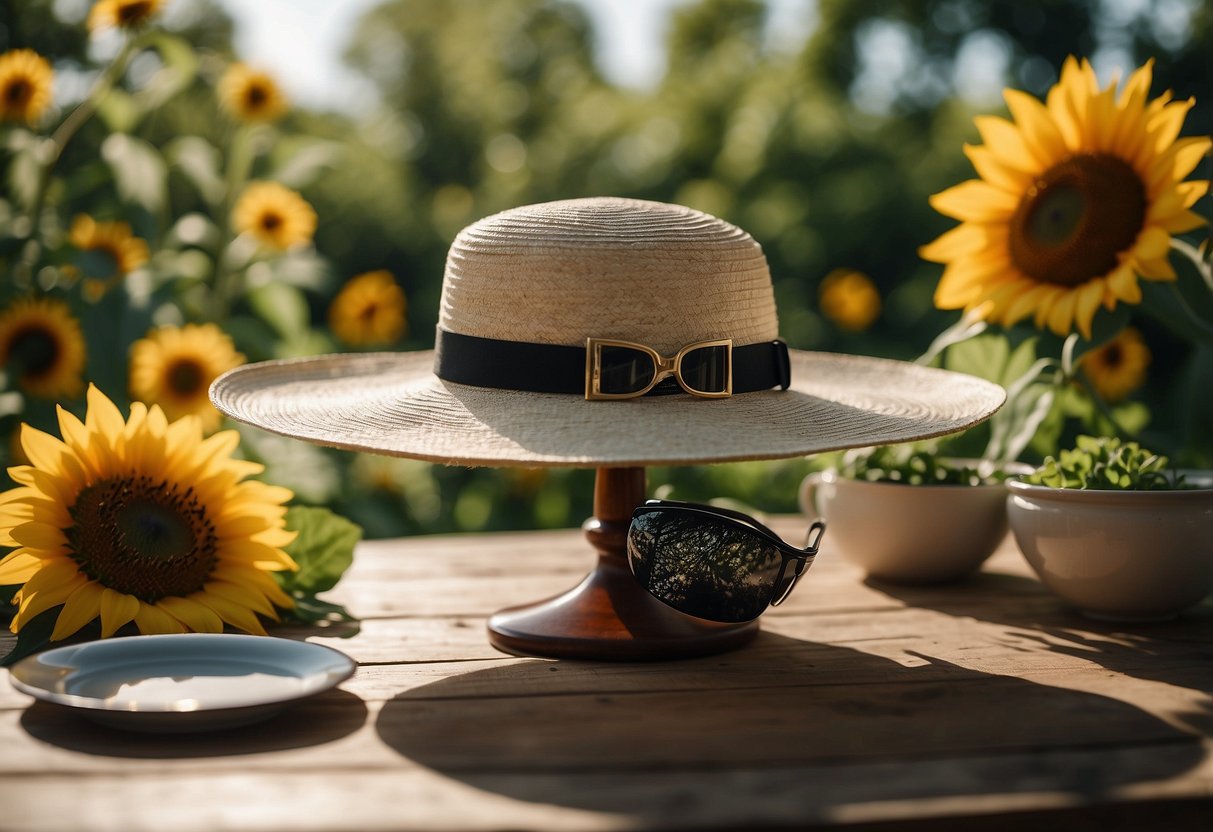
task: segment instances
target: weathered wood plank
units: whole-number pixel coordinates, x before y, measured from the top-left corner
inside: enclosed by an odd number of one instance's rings
[[[112,769],[84,775],[75,772],[0,779],[0,798],[6,807],[5,828],[17,832],[61,832],[69,806],[74,829],[102,832],[208,832],[215,829],[328,831],[351,830],[544,830],[747,829],[816,828],[897,820],[921,821],[924,829],[936,829],[949,818],[973,819],[960,828],[985,828],[976,823],[999,813],[1044,809],[1105,808],[1104,816],[1132,809],[1147,791],[1156,817],[1166,817],[1166,802],[1205,793],[1213,777],[1213,757],[1194,760],[1190,748],[1162,745],[1113,750],[1102,749],[1035,753],[1031,758],[981,755],[917,761],[913,767],[884,762],[767,768],[736,767],[726,771],[638,769],[590,774],[493,772],[452,774],[432,769],[366,770],[338,761],[313,770],[246,772],[241,758],[229,758],[221,772],[183,771],[162,766],[135,777]],[[1179,829],[1204,829],[1212,803],[1182,803]],[[1178,772],[1157,787],[1158,771]]]
[[[17,694],[0,673],[0,829],[159,829],[518,829],[772,828],[919,820],[928,828],[944,819],[1079,807],[1116,807],[1119,801],[1168,801],[1185,819],[1213,804],[1213,604],[1170,624],[1127,627],[1090,622],[1067,609],[1039,584],[1008,540],[977,577],[953,586],[904,588],[865,583],[855,568],[826,551],[788,603],[764,616],[763,633],[748,649],[696,660],[647,664],[601,664],[506,657],[488,646],[483,618],[501,606],[551,595],[574,584],[594,560],[579,531],[367,541],[335,595],[365,619],[351,638],[285,629],[282,634],[333,645],[364,663],[352,680],[257,727],[197,736],[140,736],[107,730]],[[778,517],[775,528],[794,539],[804,521]]]

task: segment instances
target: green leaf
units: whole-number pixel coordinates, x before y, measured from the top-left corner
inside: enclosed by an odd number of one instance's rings
[[[15,152],[9,165],[7,176],[8,185],[15,199],[26,210],[31,207],[40,177],[39,150],[36,142],[31,142]]]
[[[295,189],[300,189],[312,183],[327,169],[332,168],[339,160],[344,150],[342,145],[336,142],[317,140],[309,140],[289,155],[289,157],[271,173],[270,178]]]
[[[104,122],[109,131],[115,133],[127,133],[135,128],[143,115],[134,97],[121,88],[113,88],[103,97],[97,106],[97,113]]]
[[[159,107],[189,85],[197,75],[199,60],[191,44],[186,39],[158,31],[149,40],[150,45],[159,53],[163,66],[152,78],[150,82],[138,93],[139,105],[145,113]]]
[[[362,535],[361,527],[324,508],[295,506],[288,509],[286,520],[287,529],[298,532],[297,538],[285,549],[300,567],[297,572],[278,572],[285,591],[310,595],[332,589],[352,562],[354,548]]]
[[[290,340],[296,337],[309,327],[309,311],[306,299],[300,290],[284,283],[272,282],[253,289],[247,295],[248,304],[258,316],[272,327],[282,338]]]
[[[1011,353],[1003,370],[1002,377],[998,380],[1004,387],[1008,387],[1018,380],[1028,375],[1033,368],[1037,361],[1037,350],[1038,338],[1032,337],[1022,342]]]
[[[964,373],[997,382],[1002,378],[1010,356],[1009,342],[1004,335],[981,335],[953,345],[947,349],[944,360],[944,367],[949,370]]]
[[[181,171],[194,186],[205,201],[213,207],[218,206],[225,194],[226,188],[221,171],[222,161],[220,151],[207,140],[197,136],[185,136],[173,140],[165,146],[165,156],[170,165]]]
[[[167,196],[167,166],[164,159],[154,147],[141,139],[122,133],[113,133],[105,139],[101,147],[101,155],[112,170],[119,195],[122,199],[139,205],[152,213],[157,213],[164,207]]]
[[[295,594],[295,607],[285,613],[285,618],[297,620],[309,624],[327,624],[352,621],[357,620],[343,606],[329,602],[323,601],[311,596]]]

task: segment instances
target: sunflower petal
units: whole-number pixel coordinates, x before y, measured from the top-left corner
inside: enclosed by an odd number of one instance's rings
[[[273,606],[263,594],[249,587],[223,581],[213,581],[207,583],[204,587],[205,592],[210,595],[244,607],[257,613],[272,617],[276,616]]]
[[[209,607],[201,604],[191,598],[175,596],[171,596],[160,599],[156,606],[162,611],[167,613],[184,625],[188,631],[204,633],[221,633],[223,629],[223,620]]]
[[[16,550],[0,560],[0,586],[8,586],[26,583],[41,569],[44,563],[43,559],[30,554],[24,550]]]
[[[1064,336],[1070,334],[1074,320],[1078,296],[1078,292],[1071,290],[1063,292],[1054,303],[1048,314],[1047,323],[1050,329],[1059,336]]]
[[[1172,234],[1181,234],[1209,224],[1207,219],[1193,212],[1185,210],[1181,213],[1174,214],[1163,220],[1158,221],[1157,225]]]
[[[234,564],[221,561],[211,574],[215,579],[243,586],[251,585],[264,595],[272,604],[288,610],[294,606],[294,600],[282,590],[277,581],[270,573],[254,567]]]
[[[28,424],[21,424],[20,439],[22,448],[30,462],[36,467],[52,473],[62,473],[61,460],[65,453],[70,451],[58,438],[35,428]]]
[[[964,223],[944,233],[934,241],[919,248],[919,254],[922,258],[933,262],[946,263],[960,256],[980,251],[989,244],[990,236],[985,226],[973,223]]]
[[[1183,123],[1188,113],[1195,104],[1195,98],[1190,98],[1183,101],[1179,101],[1168,104],[1163,109],[1148,121],[1147,128],[1153,135],[1153,153],[1162,154],[1176,141],[1182,128]]]
[[[1040,166],[1029,149],[1023,133],[1015,124],[1003,118],[995,116],[979,116],[973,119],[984,144],[1001,163],[1011,168],[1027,172],[1038,170]]]
[[[258,635],[266,635],[264,626],[249,608],[207,592],[201,592],[191,596],[198,604],[207,606],[225,622],[241,630]]]
[[[47,610],[63,604],[77,590],[90,581],[85,575],[78,573],[67,581],[60,582],[35,593],[30,593],[27,589],[23,589],[20,596],[21,604],[13,620],[13,631],[17,632],[30,621]]]
[[[187,632],[185,626],[173,616],[153,605],[142,603],[134,618],[135,623],[141,633],[145,635],[160,634],[174,634]]]
[[[1092,336],[1091,328],[1094,317],[1102,301],[1104,293],[1103,281],[1096,279],[1088,282],[1077,289],[1074,313],[1074,319],[1079,331],[1085,339],[1091,340]]]
[[[1004,98],[1015,121],[1019,126],[1026,147],[1040,166],[1046,167],[1066,157],[1067,149],[1061,134],[1045,106],[1033,96],[1018,90],[1008,89],[1004,91]]]
[[[86,581],[71,593],[66,600],[57,620],[51,636],[51,641],[59,641],[73,635],[91,621],[97,618],[100,612],[100,601],[102,594],[102,586],[92,581]]]
[[[1170,282],[1178,279],[1178,275],[1165,256],[1158,259],[1149,259],[1135,258],[1137,269],[1141,276],[1149,280]]]
[[[134,619],[142,603],[133,596],[108,588],[104,588],[100,601],[100,609],[102,624],[102,638],[107,638],[111,636],[121,627]]]
[[[1000,189],[1013,194],[1021,194],[1031,185],[1033,177],[1029,174],[1006,165],[993,154],[988,147],[965,144],[963,150],[981,179]]]
[[[1133,248],[1133,253],[1135,257],[1152,260],[1166,256],[1170,246],[1170,235],[1159,227],[1150,226],[1141,232]]]
[[[1107,278],[1107,284],[1116,297],[1131,304],[1141,303],[1142,293],[1135,273],[1130,263],[1121,263]]]
[[[24,523],[12,529],[11,536],[18,544],[32,548],[45,549],[57,549],[66,545],[67,541],[61,529],[46,523],[36,521]]]
[[[929,201],[932,207],[940,213],[957,219],[978,222],[1008,222],[1020,202],[1016,196],[980,180],[968,180],[932,196]]]
[[[1010,327],[1034,312],[1043,298],[1050,293],[1050,287],[1045,285],[1033,285],[1027,284],[1030,288],[1010,300],[1002,316],[1002,325]]]

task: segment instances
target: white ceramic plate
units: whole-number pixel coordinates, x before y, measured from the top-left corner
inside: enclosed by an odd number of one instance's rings
[[[325,646],[279,638],[228,634],[180,634],[125,637],[57,648],[28,657],[10,668],[13,687],[41,700],[73,708],[95,721],[115,727],[146,731],[181,731],[210,730],[247,724],[272,716],[292,702],[332,688],[352,675],[357,664],[346,655]]]

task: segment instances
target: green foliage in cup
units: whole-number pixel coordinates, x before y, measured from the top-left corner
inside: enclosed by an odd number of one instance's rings
[[[1005,480],[1005,474],[991,465],[970,465],[940,457],[934,450],[914,445],[896,445],[849,453],[844,458],[839,470],[844,477],[874,482],[893,482],[914,485],[980,485]]]
[[[1036,472],[1023,478],[1028,483],[1057,488],[1070,488],[1096,490],[1122,490],[1155,491],[1173,490],[1185,488],[1182,475],[1167,467],[1168,458],[1141,447],[1135,442],[1123,442],[1117,437],[1078,436],[1075,449],[1063,450],[1057,458],[1048,457]]]

